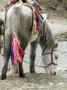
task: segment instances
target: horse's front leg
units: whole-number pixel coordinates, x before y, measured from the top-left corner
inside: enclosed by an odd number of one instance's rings
[[[36,50],[38,43],[38,39],[36,40],[32,42],[31,43],[30,57],[30,73],[35,73],[35,66],[34,68],[35,63],[36,51]]]

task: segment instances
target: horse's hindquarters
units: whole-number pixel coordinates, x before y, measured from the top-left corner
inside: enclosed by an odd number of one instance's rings
[[[8,9],[6,16],[6,36],[9,32],[9,34],[12,32],[16,32],[16,34],[17,34],[19,39],[20,39],[21,42],[26,41],[24,43],[28,43],[29,40],[31,35],[32,29],[32,20],[33,22],[32,16],[33,12],[32,14],[32,9],[30,7],[24,6],[25,5],[19,6],[21,5],[20,3],[18,7],[18,4],[17,4]],[[26,45],[27,45],[28,44],[26,44]]]
[[[1,79],[5,79],[6,77],[7,70],[8,66],[9,59],[12,54],[12,48],[11,50],[12,42],[12,38],[13,40],[12,36],[14,32],[16,33],[18,40],[19,38],[20,43],[20,47],[24,49],[24,51],[26,47],[30,38],[32,30],[31,31],[32,27],[32,11],[29,7],[25,6],[20,6],[21,4],[18,6],[18,4],[13,5],[15,6],[10,7],[7,11],[5,19],[6,20],[5,23],[5,46],[4,44],[5,50],[4,49],[5,53],[5,56],[4,54],[5,61],[4,66],[2,70],[2,72]],[[19,77],[25,77],[23,70],[22,63],[21,61],[19,64]]]

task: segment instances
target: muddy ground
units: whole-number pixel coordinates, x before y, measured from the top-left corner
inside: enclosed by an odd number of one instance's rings
[[[2,81],[1,79],[0,82],[0,90],[67,90],[67,70],[66,70],[63,72],[56,75],[57,76],[52,75],[48,75],[44,73],[44,69],[40,68],[36,68],[36,72],[39,72],[35,74],[31,74],[30,75],[29,70],[26,69],[29,68],[29,65],[27,65],[23,68],[26,70],[25,72],[26,78],[19,78],[18,75],[12,75],[8,74],[7,79]],[[67,11],[64,11],[65,13],[62,12],[58,10],[58,11],[52,8],[46,7],[46,10],[48,14],[48,19],[47,21],[52,31],[54,37],[57,42],[60,41],[67,41],[67,14],[66,16]],[[0,70],[0,75],[1,73],[1,72],[3,64],[3,58],[4,57],[0,56],[0,67],[1,65]],[[3,13],[1,12],[0,15],[2,19],[3,17]],[[29,56],[28,55],[27,53],[27,55],[28,57],[26,58],[24,59],[28,59]],[[38,49],[39,50],[40,50],[39,46]],[[37,58],[39,59],[42,57]],[[0,10],[2,11],[2,9]],[[41,64],[40,62],[39,64]]]

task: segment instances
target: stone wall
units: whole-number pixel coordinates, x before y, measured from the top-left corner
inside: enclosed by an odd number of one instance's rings
[[[57,8],[61,9],[65,8],[63,9],[67,10],[67,0],[43,0],[39,0],[40,2],[44,4],[44,1],[46,2],[46,4]]]
[[[67,0],[49,0],[49,4],[50,3],[56,7],[59,7],[67,9]]]
[[[43,4],[46,3],[46,5],[49,5],[55,7],[55,8],[64,9],[67,11],[67,0],[37,0]],[[11,0],[0,0],[0,9],[1,11],[6,4],[7,3]]]

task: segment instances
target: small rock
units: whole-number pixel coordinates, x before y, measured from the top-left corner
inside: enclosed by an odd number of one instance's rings
[[[55,84],[58,85],[63,86],[65,84],[62,82]]]
[[[51,82],[49,82],[49,85],[53,85],[53,83]]]

